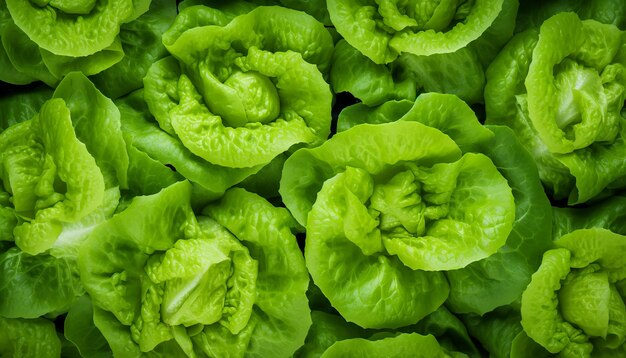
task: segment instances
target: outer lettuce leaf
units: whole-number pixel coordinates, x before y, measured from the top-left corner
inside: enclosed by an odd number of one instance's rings
[[[626,30],[626,4],[620,1],[612,0],[555,0],[548,2],[543,2],[540,4],[535,4],[528,2],[521,2],[518,17],[516,24],[516,32],[520,32],[532,27],[539,27],[543,21],[560,12],[575,12],[579,15],[581,19],[593,19],[606,24],[611,24],[616,26],[623,30]]]
[[[367,123],[371,124],[388,123],[398,120],[404,116],[414,105],[414,101],[404,100],[397,101],[393,100],[384,103],[376,107],[370,107],[362,103],[351,105],[342,109],[338,116],[337,127],[337,132],[344,131],[356,125]]]
[[[122,188],[127,188],[128,155],[125,150],[126,146],[122,134],[119,110],[111,100],[103,95],[83,74],[75,72],[67,75],[55,90],[53,98],[62,98],[66,103],[70,111],[77,138],[83,142],[93,157],[104,176],[107,188],[118,185]]]
[[[398,335],[375,340],[368,340],[360,338],[349,339],[337,342],[327,349],[321,356],[325,358],[332,357],[372,357],[383,356],[406,357],[466,357],[465,354],[454,352],[448,352],[445,348],[441,347],[434,336],[430,335],[422,335],[415,333],[404,333]]]
[[[591,356],[598,349],[606,354],[617,354],[622,349],[626,340],[626,307],[623,296],[616,286],[626,279],[626,266],[623,259],[626,248],[626,237],[604,229],[578,229],[555,240],[556,249],[545,252],[540,268],[533,276],[531,282],[522,296],[521,323],[528,336],[551,352],[564,355]]]
[[[99,329],[94,325],[94,308],[89,298],[86,294],[71,306],[64,320],[64,337],[74,345],[79,352],[80,356],[85,357],[110,357],[112,354],[110,347]]]
[[[508,307],[502,307],[482,316],[472,315],[464,317],[464,321],[471,335],[476,338],[483,348],[489,353],[490,357],[499,358],[520,358],[530,356],[540,358],[553,356],[541,346],[528,337],[524,331],[520,323],[521,317],[518,308]]]
[[[448,94],[432,93],[425,93],[418,96],[411,106],[409,101],[393,101],[387,102],[374,109],[369,109],[359,104],[348,107],[339,114],[338,127],[344,130],[361,123],[388,123],[398,120],[419,122],[428,126],[438,129],[453,139],[463,152],[480,152],[485,144],[493,138],[494,134],[489,130],[483,127],[470,107],[456,96]]]
[[[391,100],[415,100],[417,85],[417,79],[408,76],[401,66],[396,66],[394,62],[388,66],[375,63],[365,56],[343,39],[336,44],[333,56],[330,76],[331,84],[335,93],[344,92],[349,92],[367,106],[376,106]]]
[[[2,43],[2,51],[5,66],[2,71],[1,78],[5,81],[15,84],[25,84],[40,80],[51,86],[55,85],[58,80],[50,71],[45,64],[37,44],[28,38],[24,32],[11,21],[9,21],[2,26],[0,36]]]
[[[216,165],[237,168],[247,168],[265,164],[294,145],[301,143],[321,142],[330,132],[330,112],[332,96],[323,76],[328,70],[333,47],[330,35],[321,24],[306,14],[279,7],[259,7],[230,21],[230,14],[195,5],[183,9],[171,29],[163,35],[164,44],[175,58],[167,58],[154,64],[144,79],[146,102],[163,130],[178,137],[191,152]]]
[[[562,236],[578,229],[589,228],[604,228],[622,235],[626,235],[626,221],[624,216],[626,211],[626,197],[622,196],[614,196],[588,207],[584,208],[569,207],[565,208],[553,207],[553,238],[556,239]]]
[[[376,125],[362,125],[338,134],[318,148],[300,150],[290,157],[285,164],[281,186],[282,199],[294,215],[307,229],[306,259],[311,276],[336,309],[349,321],[371,328],[398,327],[414,323],[437,308],[447,296],[447,285],[440,272],[425,272],[420,270],[437,271],[459,268],[492,254],[506,240],[513,218],[513,198],[504,180],[485,156],[469,154],[459,159],[460,150],[449,137],[437,130],[414,122],[400,121],[395,123]],[[466,226],[461,217],[482,217],[481,210],[492,205],[496,204],[489,213],[498,212],[503,216],[487,220],[495,224],[481,234],[481,228]],[[465,202],[476,194],[484,207],[456,205],[462,196]],[[481,185],[488,185],[493,198],[482,195]],[[363,143],[368,147],[356,152],[352,149],[354,143]],[[471,251],[462,243],[475,240]],[[462,232],[465,238],[447,233]],[[394,143],[406,143],[401,148]],[[414,282],[425,282],[417,287]],[[394,294],[385,294],[390,289]]]
[[[35,42],[41,47],[57,55],[80,57],[90,55],[111,45],[118,34],[122,23],[132,20],[138,14],[134,7],[138,2],[145,5],[146,1],[139,1],[125,0],[116,2],[103,0],[72,2],[55,2],[47,3],[42,7],[38,6],[27,0],[7,0],[7,6],[15,23]]]
[[[44,102],[52,97],[53,91],[47,87],[41,86],[25,92],[7,95],[0,98],[0,108],[3,108],[0,112],[0,132],[15,124],[28,120],[29,120],[38,113]]]
[[[61,353],[61,342],[57,336],[53,322],[43,319],[26,320],[24,319],[11,319],[0,316],[0,352],[3,356],[18,357],[59,357]]]
[[[512,131],[505,127],[488,126],[495,134],[494,140],[485,146],[484,153],[491,158],[511,187],[515,198],[515,222],[505,244],[495,254],[459,270],[446,272],[451,288],[448,304],[451,309],[457,312],[473,312],[481,315],[498,307],[512,303],[519,297],[530,281],[531,274],[539,267],[541,254],[551,246],[552,220],[551,207],[541,185],[534,162],[527,151],[519,144]]]
[[[328,348],[333,344],[338,341],[365,336],[365,330],[353,324],[348,323],[344,319],[337,315],[327,313],[320,311],[311,311],[312,321],[313,322],[308,334],[304,345],[296,352],[295,357],[320,357],[324,352]]]
[[[523,144],[531,149],[539,168],[540,177],[555,199],[567,198],[569,204],[583,203],[596,197],[608,188],[621,186],[625,175],[620,156],[624,146],[623,130],[623,119],[620,114],[626,94],[625,65],[619,52],[623,42],[621,32],[616,27],[591,20],[580,21],[574,13],[561,13],[545,21],[539,30],[531,29],[517,35],[494,61],[487,72],[488,82],[485,92],[487,119],[488,123],[506,124],[513,128]]]
[[[0,316],[12,318],[36,318],[49,313],[59,314],[66,311],[84,291],[79,278],[75,261],[69,258],[56,258],[49,255],[40,255],[32,256],[14,247],[0,255]]]
[[[119,36],[125,56],[118,63],[90,78],[104,94],[111,98],[117,98],[143,86],[143,78],[152,64],[157,60],[166,56],[167,52],[161,41],[161,37],[171,24],[176,16],[176,8],[174,2],[162,0],[155,0],[150,2],[150,9],[144,14],[135,20],[121,26]]]
[[[462,352],[466,354],[470,357],[482,357],[475,343],[470,337],[467,329],[463,322],[449,311],[445,306],[442,306],[434,312],[427,316],[415,325],[400,329],[402,332],[409,333],[415,332],[424,335],[432,334],[443,348],[451,352]]]

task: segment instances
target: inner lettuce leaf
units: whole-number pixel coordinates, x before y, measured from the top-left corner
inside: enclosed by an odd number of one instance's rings
[[[209,201],[219,198],[229,188],[261,170],[261,165],[249,168],[231,168],[212,164],[190,152],[177,138],[160,129],[154,118],[151,114],[144,99],[143,89],[132,93],[116,102],[121,114],[122,122],[122,131],[128,144],[130,157],[129,176],[129,194],[134,195],[151,195],[176,182],[185,179],[189,180],[193,185],[192,205],[196,208],[204,207]]]
[[[121,24],[135,19],[140,14],[146,11],[150,1],[134,0],[125,0],[117,1],[101,0],[63,1],[7,0],[6,5],[16,25],[33,41],[42,48],[56,55],[77,57],[88,56],[109,46],[113,43],[120,30]]]
[[[556,248],[548,251],[544,254],[541,265],[532,278],[531,282],[522,295],[521,305],[521,323],[528,336],[552,353],[567,356],[592,356],[598,351],[603,355],[619,356],[624,349],[626,338],[626,306],[624,302],[624,291],[619,289],[626,279],[626,265],[623,259],[626,248],[626,237],[601,228],[576,230],[559,238],[555,242]]]
[[[230,14],[201,6],[191,6],[183,8],[172,26],[163,36],[163,42],[173,57],[168,57],[152,65],[144,81],[146,102],[163,130],[176,137],[194,154],[216,165],[234,168],[246,168],[267,164],[274,158],[297,144],[319,143],[328,137],[330,129],[332,95],[324,77],[328,70],[333,48],[332,38],[323,25],[304,13],[280,7],[259,7],[231,19]]]
[[[620,153],[624,152],[624,119],[621,113],[626,95],[625,61],[622,52],[624,37],[617,27],[592,20],[581,21],[575,13],[560,13],[546,20],[539,29],[532,28],[515,36],[492,63],[487,72],[488,81],[485,91],[487,123],[504,124],[512,127],[524,145],[531,149],[538,166],[541,179],[554,199],[566,199],[570,205],[586,202],[622,186],[626,174]]]
[[[135,197],[129,206],[91,234],[81,251],[79,262],[82,281],[94,304],[94,323],[100,329],[115,355],[168,352],[179,351],[178,355],[197,356],[234,355],[289,356],[302,344],[311,323],[306,292],[308,278],[303,259],[291,232],[294,222],[286,210],[276,208],[261,198],[242,189],[232,189],[219,201],[205,208],[197,220],[190,206],[191,186],[186,180],[174,184],[153,195]],[[161,221],[162,216],[172,220]]]
[[[317,148],[297,150],[285,163],[280,190],[283,200],[294,216],[307,230],[305,255],[312,278],[333,305],[347,320],[368,328],[394,328],[412,324],[435,310],[447,297],[449,288],[442,271],[457,269],[495,253],[505,242],[513,223],[514,205],[510,187],[491,161],[485,155],[468,153],[463,156],[457,144],[439,130],[411,121],[399,121],[394,123],[375,125],[360,125],[337,135]],[[356,152],[352,149],[357,142],[367,148]]]

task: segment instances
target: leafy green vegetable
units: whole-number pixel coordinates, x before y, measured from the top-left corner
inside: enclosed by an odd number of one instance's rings
[[[279,7],[258,7],[229,21],[228,14],[198,6],[191,6],[183,9],[173,25],[162,38],[166,47],[173,56],[154,63],[144,81],[146,102],[163,130],[176,137],[193,153],[213,164],[233,168],[248,168],[267,164],[274,158],[297,144],[320,142],[329,135],[332,95],[322,73],[327,73],[333,46],[331,36],[318,21],[303,13]]]
[[[516,219],[506,244],[499,249],[498,253],[460,269],[447,272],[451,290],[448,305],[456,312],[484,314],[500,306],[509,304],[517,299],[530,281],[530,276],[539,266],[541,254],[549,248],[551,231],[551,207],[540,183],[533,159],[519,143],[512,132],[505,127],[489,126],[488,130],[481,126],[473,111],[456,96],[431,93],[420,95],[412,105],[407,101],[395,101],[387,102],[375,109],[359,104],[348,107],[339,114],[338,130],[353,126],[359,123],[383,123],[397,120],[410,121],[417,121],[439,129],[450,136],[464,152],[477,152],[485,154],[492,160],[513,190],[516,207]]]
[[[586,202],[614,186],[620,186],[625,174],[621,154],[625,147],[623,119],[620,114],[626,96],[624,70],[626,64],[619,53],[623,43],[622,32],[615,26],[602,24],[593,20],[580,21],[574,13],[560,13],[545,21],[539,29],[531,29],[519,34],[511,41],[494,61],[487,72],[488,82],[485,92],[487,119],[489,123],[505,124],[512,127],[524,145],[529,148],[538,166],[541,179],[555,199],[567,198],[569,205]]]
[[[552,353],[559,353],[564,355],[589,356],[597,350],[615,354],[624,349],[626,338],[626,305],[624,304],[623,291],[617,288],[626,278],[626,266],[623,259],[626,248],[626,237],[604,229],[578,229],[555,240],[556,249],[549,250],[544,254],[541,266],[533,276],[531,282],[522,295],[521,322],[528,336]]]
[[[240,357],[244,353],[261,356],[289,356],[303,343],[311,321],[305,293],[308,283],[304,262],[290,229],[295,224],[286,210],[273,207],[263,199],[240,189],[229,190],[220,201],[205,208],[203,214],[209,216],[196,219],[190,205],[191,185],[185,181],[172,185],[151,196],[135,197],[126,209],[95,230],[83,247],[79,260],[82,281],[94,302],[94,321],[103,333],[115,355],[176,349],[188,355],[220,355],[225,351]],[[173,219],[165,221],[160,220],[164,215]]]
[[[336,309],[348,320],[368,328],[399,327],[414,323],[441,305],[448,295],[448,284],[440,271],[457,269],[493,254],[506,240],[512,225],[514,204],[509,186],[490,160],[485,155],[469,153],[461,157],[461,150],[449,137],[437,130],[413,121],[401,121],[393,123],[376,125],[361,125],[340,133],[315,149],[300,149],[285,162],[280,190],[283,200],[294,216],[308,230],[305,254],[311,276]],[[360,150],[354,151],[355,143],[360,143]]]

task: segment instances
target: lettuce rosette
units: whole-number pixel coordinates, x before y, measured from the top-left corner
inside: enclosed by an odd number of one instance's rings
[[[103,221],[106,213],[114,211],[119,199],[119,189],[127,186],[128,157],[125,143],[122,136],[119,112],[111,100],[102,95],[86,77],[79,73],[72,73],[61,82],[53,94],[52,98],[44,103],[33,118],[10,126],[0,134],[0,178],[2,185],[3,211],[12,210],[16,219],[14,228],[8,233],[20,249],[31,254],[38,254],[58,245],[62,246],[72,241],[75,232],[92,227],[95,221]]]
[[[4,65],[0,71],[0,79],[15,84],[24,84],[39,80],[53,86],[67,74],[73,71],[80,71],[87,75],[96,74],[118,63],[125,55],[120,36],[121,27],[126,23],[135,20],[149,9],[151,0],[127,0],[119,1],[97,0],[69,1],[45,0],[9,0],[0,4],[0,38],[2,42],[0,49],[0,62]]]
[[[136,356],[147,353],[181,356],[232,356],[289,357],[303,344],[311,322],[306,291],[309,281],[303,258],[293,233],[295,222],[285,208],[276,208],[260,197],[240,189],[231,189],[218,201],[206,207],[197,219],[190,205],[191,185],[184,181],[172,185],[153,195],[135,197],[128,207],[92,233],[82,248],[79,258],[81,279],[94,304],[94,323],[102,333],[116,356]]]
[[[497,307],[510,304],[517,299],[530,281],[530,276],[539,267],[541,254],[549,248],[552,222],[551,206],[541,184],[533,158],[519,142],[511,130],[503,126],[482,126],[475,114],[468,105],[453,95],[433,93],[422,94],[414,101],[388,101],[377,107],[373,108],[361,103],[347,107],[339,114],[337,130],[343,131],[362,123],[376,124],[397,121],[416,121],[438,129],[450,136],[464,153],[482,153],[491,159],[512,189],[515,202],[515,219],[512,230],[504,245],[495,254],[456,270],[448,271],[446,275],[450,284],[450,293],[447,304],[454,312],[483,314]]]
[[[556,248],[548,251],[543,255],[542,263],[521,298],[521,323],[527,335],[551,353],[566,357],[613,357],[624,356],[626,351],[626,307],[624,299],[626,294],[626,263],[623,258],[626,253],[626,237],[602,228],[576,230],[561,237],[554,242]]]
[[[517,0],[431,1],[327,0],[330,17],[338,32],[353,49],[343,45],[337,55],[339,59],[345,58],[356,49],[365,56],[358,63],[365,63],[365,57],[374,63],[363,67],[370,77],[376,73],[368,71],[379,65],[389,64],[398,61],[391,66],[409,73],[414,82],[428,92],[445,92],[452,93],[471,103],[482,102],[482,91],[485,81],[484,70],[513,33],[518,5]],[[338,80],[345,84],[350,78],[350,71],[337,74]],[[377,73],[385,72],[384,66],[378,66]],[[353,76],[354,80],[359,81],[359,76]]]
[[[487,71],[488,82],[485,91],[487,122],[510,126],[525,146],[529,148],[537,164],[542,182],[555,200],[566,199],[569,204],[584,203],[624,186],[626,171],[623,154],[626,150],[624,118],[621,114],[626,96],[626,58],[623,51],[625,36],[617,27],[592,20],[581,21],[575,13],[561,13],[548,19],[538,28],[532,28],[515,36],[494,61]]]
[[[237,14],[245,8],[235,3],[227,12],[199,5],[182,8],[173,25],[163,36],[163,42],[171,55],[153,65],[144,80],[146,102],[162,130],[177,138],[190,152],[212,164],[228,168],[248,168],[264,166],[296,145],[318,144],[327,138],[330,132],[332,94],[324,78],[328,71],[333,48],[332,38],[322,24],[307,14],[282,7],[257,7],[244,14]]]
[[[443,272],[460,269],[496,253],[505,243],[511,231],[515,215],[514,197],[508,183],[491,160],[483,154],[470,152],[464,154],[458,144],[442,131],[415,121],[399,121],[378,125],[363,124],[337,134],[317,148],[297,150],[285,163],[280,190],[284,203],[298,221],[306,227],[305,259],[313,280],[337,311],[348,320],[366,328],[395,328],[412,324],[434,311],[448,298],[450,286]]]

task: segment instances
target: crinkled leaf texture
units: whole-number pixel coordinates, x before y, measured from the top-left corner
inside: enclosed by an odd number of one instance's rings
[[[146,102],[163,130],[176,137],[194,154],[215,165],[233,168],[246,168],[265,165],[295,145],[321,142],[330,134],[332,93],[325,79],[333,49],[333,39],[323,25],[307,14],[282,7],[258,7],[238,16],[203,6],[190,6],[183,9],[170,29],[164,34],[163,41],[172,56],[157,62],[152,66],[144,80]]]
[[[190,356],[290,356],[302,345],[311,322],[306,293],[308,278],[302,255],[290,229],[296,224],[285,209],[276,208],[260,197],[240,189],[230,189],[221,200],[205,208],[202,217],[196,218],[190,206],[191,185],[185,180],[174,184],[153,195],[135,197],[128,207],[92,233],[82,250],[79,259],[82,280],[94,303],[94,323],[102,332],[115,355],[173,352]]]
[[[120,25],[133,19],[146,10],[150,1],[130,0],[113,1],[108,0],[74,1],[70,2],[60,1],[45,2],[45,6],[38,6],[34,1],[26,0],[7,0],[6,3],[12,17],[18,27],[40,47],[57,55],[78,57],[90,55],[111,45],[120,31]]]
[[[190,152],[177,138],[160,129],[148,110],[144,97],[143,90],[138,90],[116,102],[122,116],[122,130],[127,141],[130,160],[129,171],[129,187],[131,195],[151,195],[176,182],[185,179],[189,180],[193,185],[192,205],[196,208],[201,208],[210,201],[219,198],[225,191],[261,169],[260,166],[245,168],[230,168],[212,164]]]
[[[360,125],[337,135],[317,148],[297,150],[285,163],[280,190],[283,200],[294,216],[307,230],[305,256],[312,278],[333,305],[347,320],[368,328],[399,327],[414,323],[436,309],[447,298],[449,287],[441,271],[457,269],[495,253],[505,242],[513,223],[514,205],[510,187],[491,161],[485,155],[469,153],[463,156],[457,144],[441,131],[413,121],[399,121],[393,123],[374,125]]]

